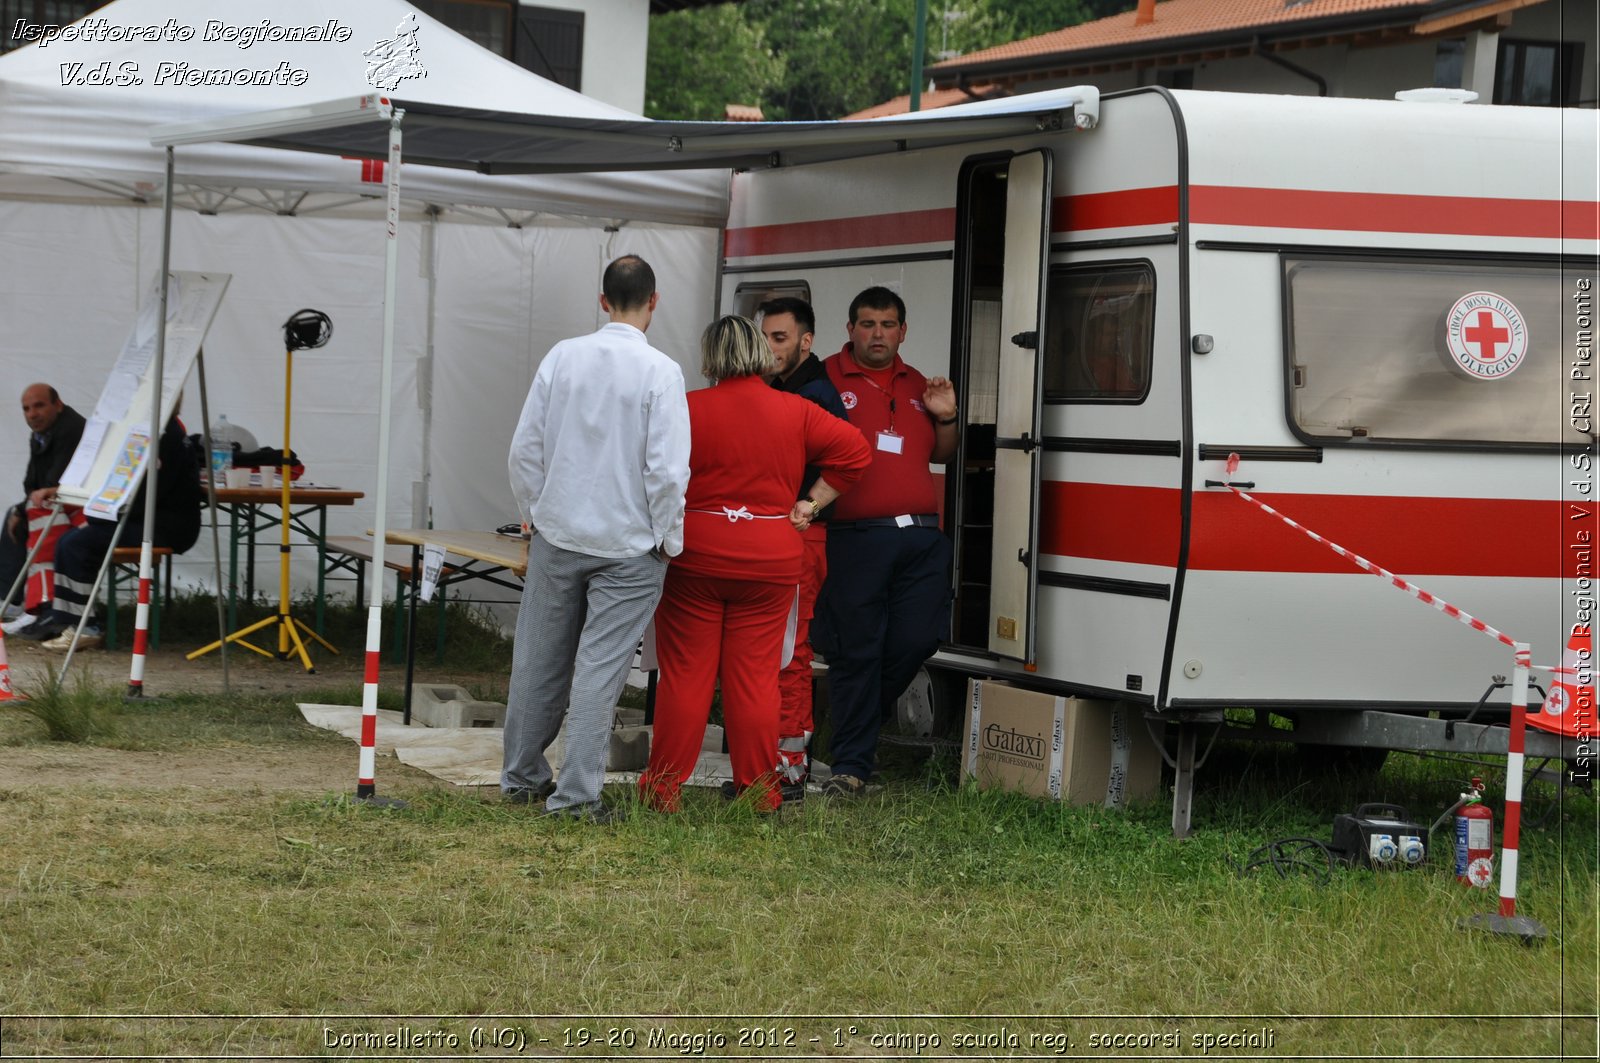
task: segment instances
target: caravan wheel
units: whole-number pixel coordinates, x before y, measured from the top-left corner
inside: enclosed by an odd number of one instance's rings
[[[965,677],[945,670],[923,666],[896,703],[894,725],[900,735],[910,737],[948,737],[960,729],[963,719],[963,699],[966,683]]]

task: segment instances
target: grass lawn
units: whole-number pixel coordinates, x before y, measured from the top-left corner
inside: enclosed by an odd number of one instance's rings
[[[903,1058],[1081,1057],[1595,1058],[1597,963],[1597,810],[1593,795],[1531,783],[1526,799],[1519,908],[1552,931],[1542,947],[1455,928],[1457,918],[1495,911],[1496,896],[1455,883],[1446,830],[1422,870],[1380,873],[1335,867],[1329,875],[1239,871],[1259,845],[1290,835],[1330,838],[1332,815],[1366,801],[1395,801],[1426,824],[1439,816],[1474,772],[1502,793],[1498,770],[1397,754],[1374,780],[1315,778],[1291,752],[1261,747],[1221,747],[1201,773],[1192,839],[1172,840],[1165,800],[1124,812],[1060,806],[953,784],[950,763],[892,749],[882,792],[855,803],[812,799],[773,818],[695,790],[677,817],[638,811],[617,827],[552,822],[380,759],[380,792],[405,797],[403,810],[353,804],[354,745],[303,724],[288,694],[182,695],[132,708],[101,696],[80,742],[50,742],[43,723],[12,705],[0,707],[0,1056],[458,1058],[705,1056]],[[17,784],[14,768],[56,757],[90,766],[70,784]],[[242,785],[229,765],[285,764],[325,784]],[[176,781],[173,772],[214,757],[216,781]]]

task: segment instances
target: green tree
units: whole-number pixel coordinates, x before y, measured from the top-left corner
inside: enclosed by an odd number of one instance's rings
[[[784,82],[785,63],[765,45],[760,27],[749,22],[736,5],[724,4],[654,16],[650,21],[645,94],[645,116],[658,119],[721,120],[727,103],[761,105],[769,93]]]
[[[917,0],[748,0],[742,5],[720,5],[651,17],[645,113],[652,118],[719,119],[726,104],[760,102],[768,119],[809,120],[838,118],[909,92]],[[964,54],[1134,8],[1137,0],[929,0],[924,70],[946,49]]]
[[[786,65],[786,78],[768,94],[768,117],[801,120],[837,118],[908,91],[916,0],[749,0],[744,6],[746,18],[762,27],[763,36]]]

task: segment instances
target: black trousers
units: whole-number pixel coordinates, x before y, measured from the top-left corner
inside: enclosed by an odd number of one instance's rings
[[[868,780],[873,772],[881,725],[918,670],[949,634],[953,545],[940,529],[920,527],[857,527],[830,523],[828,537],[828,575],[816,607],[812,631],[812,646],[826,658],[830,706],[832,772]]]

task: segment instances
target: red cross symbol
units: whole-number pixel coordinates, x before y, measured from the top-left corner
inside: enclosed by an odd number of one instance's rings
[[[1464,328],[1462,335],[1467,342],[1479,344],[1481,361],[1491,361],[1498,357],[1496,345],[1502,342],[1509,342],[1512,333],[1507,329],[1495,325],[1495,315],[1490,309],[1478,310],[1476,326]]]

